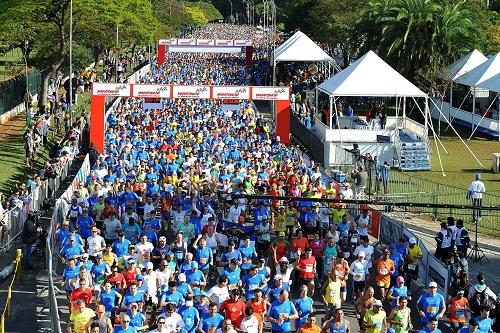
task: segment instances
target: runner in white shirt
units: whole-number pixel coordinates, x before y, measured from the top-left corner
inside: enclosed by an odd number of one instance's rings
[[[146,272],[143,276],[144,282],[146,284],[147,288],[147,297],[151,300],[152,304],[156,305],[158,304],[157,291],[160,286],[161,286],[161,282],[159,277],[157,273],[153,269],[153,263],[149,261],[146,265]]]
[[[229,293],[227,285],[228,281],[227,277],[225,276],[220,276],[218,279],[218,283],[214,286],[208,291],[207,296],[210,300],[211,301],[215,303],[219,306],[226,300],[229,299]]]
[[[349,269],[349,273],[353,276],[354,283],[353,284],[354,293],[355,297],[361,297],[366,287],[366,280],[369,279],[369,275],[368,262],[365,258],[365,254],[362,250],[358,254],[358,259],[353,261]]]
[[[88,252],[89,256],[95,259],[95,258],[98,254],[102,254],[102,250],[104,250],[106,246],[106,244],[104,238],[97,234],[98,230],[95,226],[91,228],[92,236],[88,237],[87,240],[88,248]]]
[[[139,260],[141,260],[142,267],[146,267],[147,263],[149,262],[151,257],[151,253],[153,252],[154,248],[153,244],[147,241],[147,236],[143,234],[140,238],[140,243],[136,244],[135,250],[138,255]]]
[[[363,240],[360,246],[359,244],[354,251],[354,256],[358,257],[362,251],[365,255],[366,261],[368,261],[368,268],[372,267],[371,266],[371,262],[373,261],[374,248],[370,245],[368,241],[364,240]]]
[[[184,327],[184,323],[182,318],[176,311],[176,307],[174,303],[168,303],[165,307],[166,311],[158,316],[158,322],[162,317],[165,321],[165,325],[168,333],[169,332],[178,332],[180,328]]]
[[[156,271],[157,274],[160,281],[160,286],[167,286],[168,284],[168,282],[172,273],[170,269],[167,268],[168,263],[166,260],[162,260],[160,266]]]
[[[251,307],[247,306],[245,310],[245,316],[242,321],[240,325],[240,332],[251,333],[258,333],[259,331],[259,323],[258,319],[254,316],[253,315],[253,310]]]

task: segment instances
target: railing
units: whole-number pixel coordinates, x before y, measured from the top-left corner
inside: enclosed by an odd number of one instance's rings
[[[397,193],[401,193],[409,202],[418,203],[451,204],[452,205],[470,205],[470,202],[465,198],[466,189],[430,181],[402,172],[392,171],[389,176],[389,182],[388,186],[390,194]],[[466,222],[470,221],[470,216],[462,211],[460,212],[453,209],[433,208],[424,208],[422,207],[414,212],[425,214],[431,214],[437,219],[442,219],[452,215],[456,218],[461,218]],[[500,211],[489,211],[483,213],[483,217],[481,223],[483,227],[496,231],[500,231]],[[500,203],[500,196],[486,193],[483,199],[483,206],[498,206]]]
[[[396,150],[396,155],[394,159],[393,157],[393,165],[396,163],[394,163],[396,160],[399,166],[401,163],[401,156],[402,152],[401,143],[400,139],[399,130],[396,130],[394,134],[394,143]]]
[[[17,249],[16,253],[16,257],[12,268],[14,273],[11,281],[7,290],[7,297],[4,309],[1,315],[0,324],[0,333],[5,333],[5,324],[6,318],[10,318],[11,312],[12,289],[14,282],[19,280],[20,272],[19,266],[20,266],[22,255],[22,249]]]

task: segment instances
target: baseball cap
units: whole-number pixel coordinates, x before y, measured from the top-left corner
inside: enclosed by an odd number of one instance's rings
[[[123,231],[119,231],[118,234],[119,237],[123,237],[124,235]]]
[[[129,265],[134,264],[137,262],[135,260],[131,258],[131,260],[130,258],[127,262]]]
[[[382,303],[381,300],[375,300],[373,304],[373,306],[382,307]]]
[[[458,294],[462,294],[462,295],[466,292],[464,290],[460,290],[456,293]]]
[[[134,302],[130,304],[129,307],[130,308],[135,307],[133,306],[138,307],[138,304],[135,302]]]
[[[186,282],[187,280],[186,275],[184,273],[180,273],[178,276],[178,281],[181,282]]]
[[[288,262],[288,258],[284,257],[283,257],[278,261],[281,262]]]
[[[281,237],[285,237],[285,232],[281,231],[282,232],[279,232],[278,236]]]
[[[416,244],[417,243],[415,238],[413,237],[412,236],[409,240],[409,243],[412,244]]]
[[[153,269],[154,267],[153,263],[152,262],[148,262],[146,265],[146,268],[149,269]]]
[[[83,252],[82,257],[87,258],[89,258],[89,254],[88,253],[84,253]]]
[[[390,253],[390,250],[387,248],[386,248],[382,251],[385,253]]]
[[[91,228],[91,231],[98,231],[98,228],[94,226]]]
[[[281,274],[276,274],[274,278],[274,280],[282,280],[283,279]]]
[[[196,261],[192,261],[194,262],[191,262],[191,268],[198,268],[199,266],[197,262]]]
[[[138,281],[142,281],[143,280],[143,276],[141,274],[137,274],[136,279]]]
[[[236,264],[237,265],[238,264],[238,260],[236,258],[232,258],[230,261],[231,264]]]
[[[398,276],[396,280],[396,281],[399,285],[399,283],[404,283],[405,281],[403,276]]]
[[[104,258],[103,257],[102,253],[100,253],[96,255],[96,258],[100,259]]]
[[[363,257],[363,259],[366,255],[364,251],[360,251],[358,254],[358,257]]]
[[[437,288],[438,286],[436,282],[433,281],[429,283],[429,288],[432,287],[433,287]]]
[[[96,312],[100,313],[104,313],[105,312],[105,308],[104,305],[100,304],[96,306]]]
[[[65,220],[62,222],[62,225],[69,225],[69,221]]]

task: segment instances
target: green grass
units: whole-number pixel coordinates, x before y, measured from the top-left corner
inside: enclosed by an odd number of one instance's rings
[[[441,123],[441,141],[448,152],[448,155],[443,151],[442,147],[438,144],[440,151],[444,172],[446,176],[442,175],[434,138],[430,138],[431,147],[433,152],[431,157],[432,171],[415,172],[411,173],[418,177],[425,178],[432,181],[466,189],[473,180],[476,173],[481,171],[482,179],[489,194],[500,195],[500,175],[492,173],[492,153],[500,153],[500,142],[480,134],[475,134],[471,140],[466,140],[470,135],[471,131],[462,127],[457,126],[456,129],[465,142],[478,158],[485,168],[482,168],[465,146],[450,128],[446,131],[442,131],[448,126]],[[435,128],[437,131],[437,126],[435,123]]]
[[[24,73],[24,60],[22,50],[19,48],[17,48],[0,55],[0,81],[4,81],[8,80],[16,75]]]

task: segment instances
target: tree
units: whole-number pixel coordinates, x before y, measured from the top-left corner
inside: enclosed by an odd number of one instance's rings
[[[357,30],[363,38],[362,53],[371,49],[375,51],[397,70],[411,80],[416,81],[425,89],[437,81],[440,71],[448,65],[470,50],[481,45],[481,34],[474,23],[474,18],[471,12],[464,8],[463,2],[450,2],[431,0],[379,0],[368,5],[357,25]]]
[[[343,67],[349,66],[352,56],[356,54],[359,48],[359,36],[355,30],[354,24],[359,18],[362,10],[366,4],[368,0],[319,0],[309,9],[307,18],[305,22],[314,29],[311,32],[313,39],[326,43],[340,51],[343,61]]]

